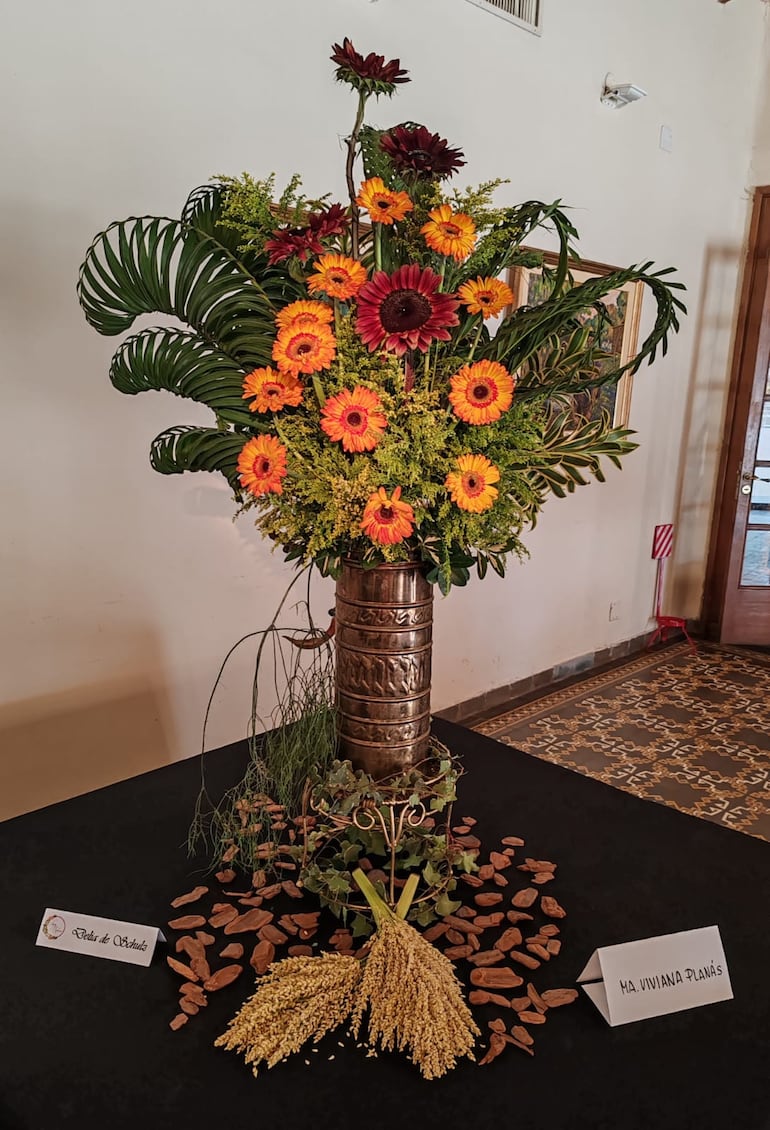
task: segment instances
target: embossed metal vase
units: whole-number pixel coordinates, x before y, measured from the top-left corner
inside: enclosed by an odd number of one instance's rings
[[[387,563],[368,570],[351,561],[346,561],[336,587],[337,708],[340,755],[379,780],[425,759],[429,747],[433,590],[420,563]]]

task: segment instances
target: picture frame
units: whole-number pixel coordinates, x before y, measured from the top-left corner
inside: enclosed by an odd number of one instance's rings
[[[644,288],[643,282],[630,282],[611,291],[603,300],[612,323],[603,330],[606,351],[610,354],[609,367],[616,368],[626,363],[636,352]],[[576,424],[598,418],[603,410],[608,412],[614,428],[628,428],[632,395],[633,375],[627,372],[616,385],[606,385],[571,398]],[[556,254],[531,248],[524,248],[543,257],[543,265],[536,267],[516,266],[510,269],[508,282],[514,294],[513,308],[538,305],[547,298],[547,285],[543,279],[543,268],[554,269],[559,261]],[[569,272],[575,284],[612,273],[619,269],[610,265],[582,259],[569,261]]]

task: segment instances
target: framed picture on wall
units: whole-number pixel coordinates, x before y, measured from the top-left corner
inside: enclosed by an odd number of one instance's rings
[[[640,282],[632,282],[610,292],[603,300],[607,316],[601,329],[601,348],[607,356],[602,362],[601,369],[609,371],[623,365],[634,355],[637,343],[644,285]],[[597,419],[603,410],[608,413],[614,427],[627,427],[629,418],[633,376],[627,372],[616,385],[605,385],[570,397],[576,422]],[[510,270],[509,284],[513,290],[515,307],[540,305],[549,296],[551,284],[548,277],[548,270],[557,267],[557,256],[547,252],[537,252],[543,256],[543,267],[515,267]],[[609,265],[583,260],[569,262],[570,275],[574,286],[594,277],[610,274],[617,269]],[[594,324],[598,330],[600,321],[598,313],[591,316],[590,309],[580,318],[587,324]]]

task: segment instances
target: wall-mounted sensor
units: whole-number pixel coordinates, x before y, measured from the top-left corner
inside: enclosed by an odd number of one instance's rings
[[[622,108],[630,103],[641,99],[647,96],[647,92],[634,84],[619,84],[605,81],[605,85],[601,97],[601,103],[616,108]]]

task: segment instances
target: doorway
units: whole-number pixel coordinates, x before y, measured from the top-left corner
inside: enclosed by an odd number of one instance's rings
[[[724,453],[713,523],[709,565],[702,620],[708,636],[721,642],[770,646],[770,185],[756,189],[738,318],[723,449]]]

